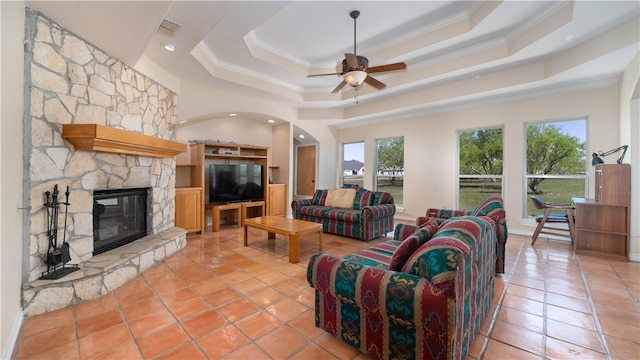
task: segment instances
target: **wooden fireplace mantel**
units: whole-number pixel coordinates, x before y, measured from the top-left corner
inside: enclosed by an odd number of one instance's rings
[[[62,137],[67,140],[78,150],[106,152],[154,157],[173,157],[188,150],[186,144],[131,132],[102,125],[94,124],[63,124]]]

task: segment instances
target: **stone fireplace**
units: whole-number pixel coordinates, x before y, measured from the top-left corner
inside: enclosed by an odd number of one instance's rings
[[[28,237],[24,239],[23,308],[26,315],[33,315],[94,298],[114,289],[186,245],[184,231],[175,227],[175,157],[154,157],[123,153],[79,151],[63,137],[63,124],[94,124],[160,139],[171,140],[174,136],[173,130],[177,120],[177,95],[75,35],[36,11],[27,8],[26,25],[25,77],[24,148],[26,168],[24,191],[29,208],[24,224]],[[38,280],[46,268],[45,259],[48,246],[46,226],[45,192],[51,190],[56,183],[61,188],[70,187],[68,215],[65,237],[70,245],[71,264],[80,264],[81,270],[57,280],[46,282]],[[125,230],[131,224],[110,225],[108,229],[102,227],[108,216],[114,216],[117,206],[112,199],[105,204],[105,217],[100,217],[100,227],[96,229],[94,218],[96,194],[125,191],[133,188],[142,188],[146,194],[143,237],[114,250],[112,245],[104,247],[93,242],[97,230],[100,238],[114,231]],[[121,220],[128,223],[133,199],[120,202]]]

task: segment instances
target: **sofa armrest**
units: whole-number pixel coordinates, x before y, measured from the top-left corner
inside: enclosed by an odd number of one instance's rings
[[[293,200],[291,204],[292,212],[294,215],[298,214],[299,208],[303,206],[307,206],[312,204],[312,200],[310,199],[296,199],[298,200]]]
[[[380,205],[372,205],[366,206],[361,209],[362,217],[363,221],[370,221],[383,218],[392,217],[395,215],[396,209],[395,204],[384,204]]]

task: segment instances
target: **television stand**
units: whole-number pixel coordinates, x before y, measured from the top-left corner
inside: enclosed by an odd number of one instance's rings
[[[241,203],[230,203],[222,204],[218,203],[208,204],[205,205],[205,228],[208,222],[208,217],[209,211],[211,211],[212,225],[212,232],[218,232],[220,228],[220,215],[221,211],[227,213],[227,219],[226,224],[234,221],[235,215],[234,211],[237,210],[238,212],[238,218],[241,219],[240,214],[241,207]],[[229,221],[229,211],[231,214],[231,221]]]
[[[212,225],[212,232],[218,232],[220,229],[220,215],[222,211],[227,213],[226,219],[227,217],[226,223],[228,224],[233,222],[235,218],[235,211],[238,210],[238,226],[244,226],[244,221],[249,217],[248,212],[260,206],[260,214],[257,216],[262,216],[266,214],[266,207],[264,201],[238,201],[234,202],[220,203],[205,204],[205,228],[207,224],[209,216],[209,211],[211,211]],[[229,214],[231,219],[229,222]]]

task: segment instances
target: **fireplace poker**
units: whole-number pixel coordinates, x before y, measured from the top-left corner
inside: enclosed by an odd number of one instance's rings
[[[57,184],[55,184],[54,187],[52,197],[53,205],[52,203],[53,213],[53,217],[52,221],[53,225],[52,229],[54,241],[54,252],[57,248],[57,237],[58,217],[59,203],[58,199],[59,193]]]
[[[69,198],[70,193],[69,188],[69,186],[68,185],[65,194],[65,202],[62,204],[65,205],[64,225],[63,230],[63,243],[67,242],[66,241],[66,234],[67,218],[68,214]]]
[[[63,231],[63,242],[60,249],[61,255],[61,260],[65,265],[71,259],[70,256],[69,245],[66,241],[66,231],[68,211],[69,201],[69,187],[68,185],[65,194],[65,202],[62,204],[66,206],[65,207],[64,224]]]

